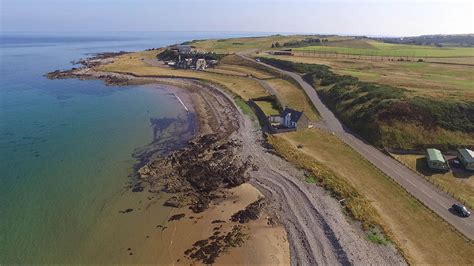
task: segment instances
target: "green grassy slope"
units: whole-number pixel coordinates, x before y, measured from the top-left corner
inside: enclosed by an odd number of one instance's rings
[[[359,81],[356,77],[334,74],[328,66],[313,64],[296,63],[270,58],[261,58],[262,61],[284,69],[304,74],[305,80],[314,86],[327,104],[344,123],[373,144],[382,147],[401,149],[420,149],[426,147],[437,147],[443,149],[474,145],[474,103],[473,99],[459,100],[448,100],[440,101],[436,99],[421,97],[407,97],[405,89],[391,86]]]

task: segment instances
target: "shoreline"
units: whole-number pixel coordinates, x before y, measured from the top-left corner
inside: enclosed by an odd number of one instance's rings
[[[250,204],[264,197],[253,185],[247,183],[244,176],[228,189],[228,184],[220,184],[211,195],[211,199],[203,209],[200,205],[189,210],[188,205],[175,205],[169,201],[180,193],[176,188],[169,188],[170,184],[165,184],[165,188],[156,185],[157,180],[149,180],[145,170],[149,165],[157,160],[161,162],[171,155],[189,147],[190,143],[199,142],[201,136],[215,136],[211,144],[220,142],[224,145],[238,145],[227,140],[239,126],[235,116],[237,112],[236,107],[229,98],[212,86],[198,81],[185,79],[173,79],[141,78],[111,73],[97,73],[90,70],[90,64],[85,63],[86,70],[73,69],[66,74],[53,78],[101,79],[109,85],[133,85],[137,84],[164,85],[173,90],[173,94],[190,118],[188,122],[193,126],[193,136],[187,140],[185,145],[178,145],[164,152],[160,152],[160,145],[142,148],[140,152],[133,156],[139,159],[130,188],[133,193],[148,193],[161,195],[164,207],[158,208],[170,213],[167,222],[156,226],[161,230],[160,243],[156,243],[155,249],[164,250],[166,243],[170,243],[168,255],[161,254],[157,260],[161,263],[212,263],[279,264],[289,264],[290,258],[288,242],[285,230],[281,225],[276,225],[265,210],[258,210],[258,215],[243,223],[231,221],[231,216],[244,209]],[[239,157],[239,151],[234,155],[223,155],[231,158],[234,164],[234,159]],[[194,195],[189,195],[179,200],[189,201],[189,196],[193,202]],[[208,246],[195,246],[209,241]],[[111,57],[99,59],[107,62]],[[91,66],[98,66],[100,62],[96,62]],[[222,165],[230,165],[224,161]],[[268,248],[269,240],[272,248]],[[132,208],[123,210],[126,212]],[[262,243],[266,243],[262,248]]]
[[[199,126],[200,133],[216,133],[218,139],[199,139],[189,142],[188,148],[173,154],[174,158],[167,163],[174,166],[166,168],[166,159],[141,173],[145,179],[150,178],[147,183],[164,187],[169,191],[189,185],[187,180],[178,179],[170,183],[163,177],[176,175],[176,167],[180,173],[187,172],[188,168],[180,169],[180,162],[190,158],[187,154],[195,148],[206,147],[197,153],[197,157],[212,157],[216,154],[212,151],[222,149],[217,140],[232,140],[230,147],[232,151],[223,157],[234,157],[231,161],[221,161],[223,166],[235,165],[235,158],[243,165],[249,164],[247,169],[237,171],[245,174],[233,185],[237,188],[248,183],[262,192],[267,198],[265,205],[258,213],[256,220],[248,223],[249,227],[266,216],[267,229],[285,229],[283,235],[274,246],[280,247],[278,254],[286,254],[279,261],[285,264],[301,264],[380,263],[404,264],[404,260],[393,246],[378,246],[367,241],[360,227],[345,217],[338,202],[325,193],[324,189],[301,183],[307,173],[296,168],[280,157],[268,146],[262,134],[256,131],[253,123],[235,104],[228,91],[213,84],[204,83],[192,78],[158,77],[148,76],[142,77],[120,73],[97,72],[93,69],[84,68],[52,73],[50,78],[67,78],[100,79],[109,84],[122,85],[160,82],[181,88],[190,94]],[[204,263],[211,263],[207,253],[203,251],[216,246],[215,238],[219,240],[222,235],[218,235],[196,241],[184,260],[195,259]],[[219,196],[211,193],[203,198],[191,193],[191,208],[195,213],[206,212],[221,203],[217,199],[225,199],[229,196]],[[223,249],[219,249],[219,255],[213,257],[216,261],[225,260],[225,255],[252,245],[252,240],[242,241],[233,238],[233,228],[228,228],[233,243],[239,243],[236,248],[228,243],[218,243]],[[179,220],[187,217],[187,213],[178,213],[173,216]],[[183,202],[182,198],[175,198],[170,205]],[[258,245],[253,248],[254,252],[269,246]],[[210,177],[206,176],[197,183],[208,182]],[[207,97],[220,97],[218,101],[210,101]],[[238,231],[234,235],[246,235],[245,230]],[[205,173],[214,177],[212,167]],[[251,254],[242,254],[241,260]],[[238,207],[247,209],[250,205]],[[219,188],[224,184],[220,179]],[[208,164],[214,160],[209,160],[204,163]],[[204,97],[198,93],[207,93]],[[181,228],[175,231],[187,231]],[[150,190],[156,193],[161,190]]]

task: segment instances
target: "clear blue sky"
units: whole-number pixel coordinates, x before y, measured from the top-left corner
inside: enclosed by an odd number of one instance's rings
[[[138,31],[232,31],[255,32],[291,32],[402,36],[441,33],[474,33],[474,1],[464,0],[358,0],[292,0],[172,0],[0,0],[1,18],[1,31],[8,31]]]

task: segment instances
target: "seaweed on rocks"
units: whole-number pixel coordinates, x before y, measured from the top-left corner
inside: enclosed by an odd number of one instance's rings
[[[252,220],[257,220],[260,216],[262,210],[265,205],[264,199],[263,198],[254,202],[249,205],[243,210],[238,211],[238,212],[231,216],[231,222],[247,223]]]
[[[224,252],[226,252],[229,248],[242,246],[247,236],[244,232],[244,228],[240,225],[234,225],[232,230],[224,234],[220,232],[215,232],[212,236],[207,239],[196,241],[193,245],[193,247],[189,249],[184,252],[185,256],[189,256],[189,258],[199,261],[205,264],[210,264],[214,263],[217,258]]]
[[[193,212],[198,213],[207,209],[212,200],[216,198],[215,192],[223,188],[228,188],[237,186],[248,181],[249,177],[248,171],[250,167],[248,159],[242,158],[240,155],[241,144],[235,140],[229,139],[222,139],[220,135],[216,134],[208,134],[199,136],[188,142],[187,146],[179,150],[172,152],[167,156],[160,158],[149,163],[138,170],[138,177],[150,185],[152,191],[163,191],[176,194],[165,202],[165,206],[180,207],[189,206]]]

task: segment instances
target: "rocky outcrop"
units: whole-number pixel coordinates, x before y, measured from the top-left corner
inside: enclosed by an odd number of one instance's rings
[[[232,140],[221,139],[218,134],[207,134],[196,138],[188,142],[188,145],[184,148],[174,152],[163,158],[152,161],[138,170],[138,174],[139,178],[149,184],[152,191],[162,191],[176,194],[165,202],[165,206],[178,207],[189,206],[190,209],[197,213],[207,209],[210,203],[216,196],[216,192],[223,188],[228,188],[237,186],[248,181],[249,177],[248,172],[250,164],[248,160],[241,157],[240,154],[241,144],[236,141]]]
[[[265,205],[264,199],[259,199],[246,207],[244,210],[239,211],[233,215],[232,214],[231,220],[232,222],[247,223],[251,221],[252,220],[256,220],[259,218],[263,208]]]

